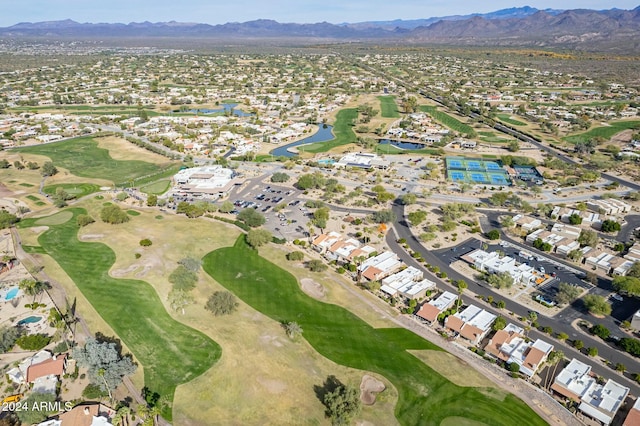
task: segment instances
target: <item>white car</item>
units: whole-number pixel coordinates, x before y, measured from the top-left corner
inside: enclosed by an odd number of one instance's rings
[[[617,301],[622,301],[624,300],[622,296],[616,293],[613,293],[609,296],[613,299]]]

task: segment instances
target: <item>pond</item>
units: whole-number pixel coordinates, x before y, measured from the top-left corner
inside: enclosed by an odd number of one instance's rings
[[[332,133],[333,126],[327,125],[318,125],[318,131],[312,135],[308,137],[298,141],[285,145],[276,148],[270,152],[271,155],[276,156],[292,157],[296,155],[296,154],[288,151],[289,148],[305,144],[325,142],[333,140],[334,138],[333,131]]]
[[[239,109],[234,109],[239,105],[236,103],[224,103],[219,105],[223,108],[213,109],[192,109],[187,112],[202,114],[212,114],[221,113],[232,112],[234,116],[241,117],[247,117],[252,116],[255,114],[245,112]]]
[[[398,148],[408,150],[414,150],[423,149],[427,146],[424,144],[414,143],[408,142],[404,142],[387,139],[382,139],[378,141],[380,145],[391,145]]]

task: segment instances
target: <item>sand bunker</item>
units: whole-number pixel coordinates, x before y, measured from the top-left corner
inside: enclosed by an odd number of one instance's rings
[[[375,402],[377,394],[385,390],[386,388],[383,382],[370,375],[364,375],[361,382],[360,387],[361,393],[360,398],[363,404],[368,405],[373,405]]]
[[[300,281],[302,290],[308,295],[316,299],[325,299],[325,288],[319,283],[313,280],[314,279],[305,278]]]
[[[80,236],[80,240],[88,240],[99,239],[104,237],[104,234],[86,234]]]
[[[50,228],[47,226],[35,226],[37,227],[32,227],[30,228],[33,233],[38,234],[39,234],[48,230]]]

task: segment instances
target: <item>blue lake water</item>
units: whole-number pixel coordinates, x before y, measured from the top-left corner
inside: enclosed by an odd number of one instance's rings
[[[239,105],[236,103],[221,103],[222,108],[214,109],[193,109],[189,110],[189,112],[201,114],[210,114],[223,113],[233,111],[233,115],[240,117],[246,117],[253,116],[253,113],[248,113],[236,108]]]
[[[329,125],[319,125],[318,131],[314,134],[308,137],[298,141],[285,145],[276,148],[270,152],[271,155],[276,156],[292,157],[296,155],[288,151],[288,148],[306,144],[324,142],[330,141],[334,139],[334,136],[332,132],[333,127]]]

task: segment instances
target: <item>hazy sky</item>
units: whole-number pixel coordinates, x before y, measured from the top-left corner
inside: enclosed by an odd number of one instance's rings
[[[539,9],[552,8],[573,9],[577,8],[598,9],[632,9],[639,5],[639,0],[585,0],[581,1],[571,0],[558,1],[544,0],[516,1],[500,0],[477,3],[467,0],[260,0],[1,0],[0,27],[8,26],[21,22],[34,22],[51,20],[72,19],[79,22],[120,22],[124,23],[148,21],[155,22],[172,21],[216,24],[228,22],[241,22],[263,18],[286,22],[309,23],[326,21],[331,23],[356,22],[375,20],[414,19],[461,14],[484,13],[506,8],[528,5]]]

